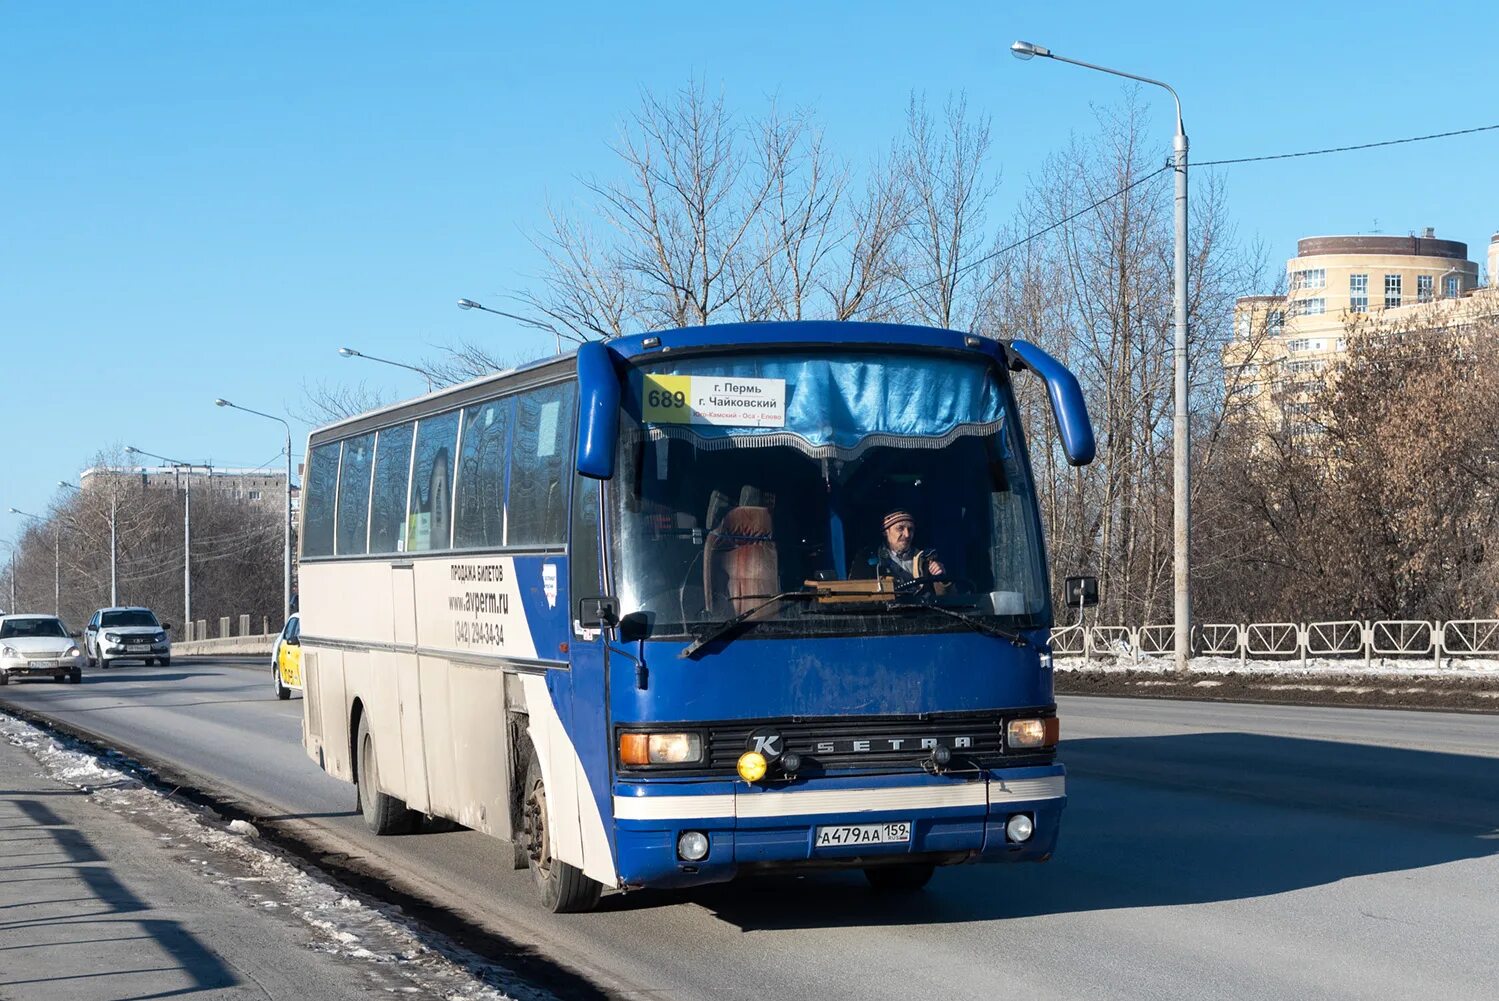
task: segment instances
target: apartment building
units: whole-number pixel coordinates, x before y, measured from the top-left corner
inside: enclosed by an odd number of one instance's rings
[[[205,490],[246,502],[274,513],[284,511],[285,471],[228,467],[188,466],[104,466],[85,469],[80,475],[79,484],[85,490],[98,489],[111,482],[136,485],[145,489],[191,489],[195,492]],[[299,492],[294,483],[292,492],[294,511],[297,506]]]
[[[1438,239],[1430,227],[1420,236],[1357,235],[1308,237],[1298,241],[1297,254],[1287,262],[1284,294],[1243,296],[1236,301],[1233,338],[1223,351],[1225,387],[1244,412],[1281,427],[1288,422],[1292,430],[1314,432],[1317,428],[1314,399],[1345,350],[1349,327],[1366,322],[1397,327],[1416,325],[1437,329],[1456,327],[1482,317],[1499,315],[1499,291],[1493,284],[1499,269],[1499,233],[1491,237],[1487,257],[1488,286],[1480,286],[1479,264],[1468,258],[1468,245],[1459,241]]]

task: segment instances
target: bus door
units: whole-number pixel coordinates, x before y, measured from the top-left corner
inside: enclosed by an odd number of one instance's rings
[[[565,734],[563,740],[550,739],[549,758],[549,804],[553,809],[554,854],[561,859],[582,868],[587,875],[610,885],[614,879],[611,826],[604,820],[612,815],[609,728],[605,678],[609,657],[605,630],[583,624],[579,614],[580,601],[604,594],[601,549],[600,508],[600,481],[575,475],[573,483],[568,567],[569,671],[548,670],[545,684]],[[531,707],[532,742],[539,734],[537,708]],[[574,809],[556,810],[571,797]]]
[[[419,677],[415,649],[417,644],[414,565],[409,559],[392,563],[391,577],[392,601],[392,641],[396,651],[386,655],[395,674],[404,777],[404,797],[410,809],[426,811],[430,808],[426,772]]]

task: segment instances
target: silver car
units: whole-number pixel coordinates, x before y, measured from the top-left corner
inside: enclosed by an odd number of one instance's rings
[[[93,616],[84,631],[85,653],[101,668],[107,668],[115,661],[125,659],[139,659],[149,665],[154,662],[166,667],[170,662],[171,644],[166,632],[172,625],[160,623],[152,611],[143,607],[114,607],[99,610]]]
[[[49,677],[57,681],[80,682],[85,658],[77,640],[79,634],[69,632],[56,615],[0,615],[0,685],[8,684],[12,678],[35,677]]]

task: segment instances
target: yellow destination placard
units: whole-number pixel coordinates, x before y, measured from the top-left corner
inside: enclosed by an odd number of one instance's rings
[[[691,375],[660,375],[646,374],[643,381],[643,420],[648,423],[692,424],[692,411],[690,407]]]

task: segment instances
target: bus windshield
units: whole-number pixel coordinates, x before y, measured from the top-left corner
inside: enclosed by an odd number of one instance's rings
[[[813,591],[819,600],[780,600],[753,615],[756,636],[930,632],[969,628],[957,616],[909,614],[913,602],[945,605],[1011,629],[1048,622],[1049,599],[1033,493],[1007,390],[996,370],[980,360],[935,354],[843,350],[662,359],[631,371],[622,409],[620,474],[610,486],[612,563],[622,614],[635,614],[651,636],[697,636],[776,595]]]

